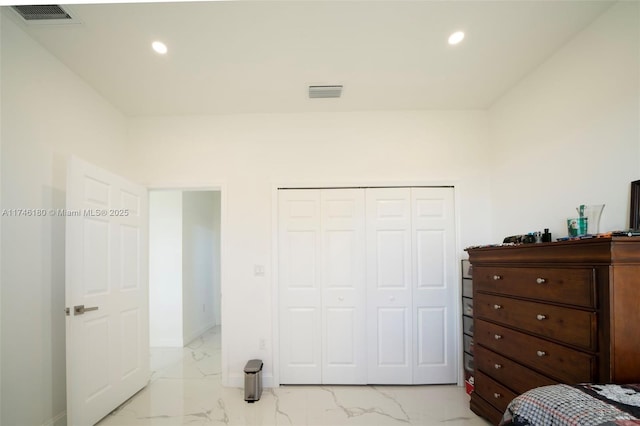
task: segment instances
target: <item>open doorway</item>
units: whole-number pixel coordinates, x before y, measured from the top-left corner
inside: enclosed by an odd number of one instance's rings
[[[220,250],[221,222],[221,192],[213,190],[173,190],[150,190],[149,195],[149,288],[150,344],[151,348],[182,348],[205,333],[215,328],[219,334],[221,323],[221,274]],[[170,360],[154,359],[152,354],[152,370],[160,364]]]

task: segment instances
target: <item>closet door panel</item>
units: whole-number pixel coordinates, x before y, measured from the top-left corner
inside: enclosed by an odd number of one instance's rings
[[[321,383],[321,298],[320,263],[321,243],[320,220],[320,192],[315,190],[289,190],[279,192],[279,306],[280,328],[280,383],[285,384],[312,384]]]
[[[457,379],[458,361],[455,349],[455,278],[453,274],[455,266],[454,205],[453,188],[411,188],[413,254],[412,255],[413,266],[412,299],[412,308],[415,327],[413,339],[413,384],[455,383]]]
[[[405,188],[366,189],[367,277],[368,383],[377,384],[412,384],[411,362],[413,328],[411,316],[411,289],[412,281],[410,188]]]
[[[322,384],[366,384],[366,322],[365,251],[364,190],[360,189],[321,190],[322,278],[322,310],[323,314],[322,327]]]
[[[383,367],[406,367],[410,366],[409,359],[410,353],[406,350],[408,346],[406,340],[407,332],[406,328],[409,323],[410,309],[401,307],[378,307],[377,311],[378,315],[377,320],[378,325],[377,344],[376,350],[377,354],[377,365]]]

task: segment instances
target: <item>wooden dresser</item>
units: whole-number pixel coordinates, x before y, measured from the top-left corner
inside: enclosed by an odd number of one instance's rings
[[[508,403],[517,395],[535,387],[556,383],[604,382],[625,383],[640,382],[640,237],[615,237],[515,246],[471,248],[467,250],[473,270],[475,364],[475,390],[471,397],[471,410],[497,425]]]

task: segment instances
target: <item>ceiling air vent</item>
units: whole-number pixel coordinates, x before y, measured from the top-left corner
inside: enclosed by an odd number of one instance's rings
[[[326,85],[324,86],[309,86],[309,98],[338,98],[341,96],[343,85]]]
[[[38,21],[50,21],[54,20],[59,21],[69,21],[73,20],[72,16],[60,6],[56,5],[25,5],[21,6],[11,6],[24,20],[29,22]]]

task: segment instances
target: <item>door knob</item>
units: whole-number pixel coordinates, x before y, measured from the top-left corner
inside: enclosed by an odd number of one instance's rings
[[[90,311],[94,311],[99,309],[97,306],[93,307],[86,307],[83,305],[78,305],[74,306],[74,315],[83,315],[85,312]]]

